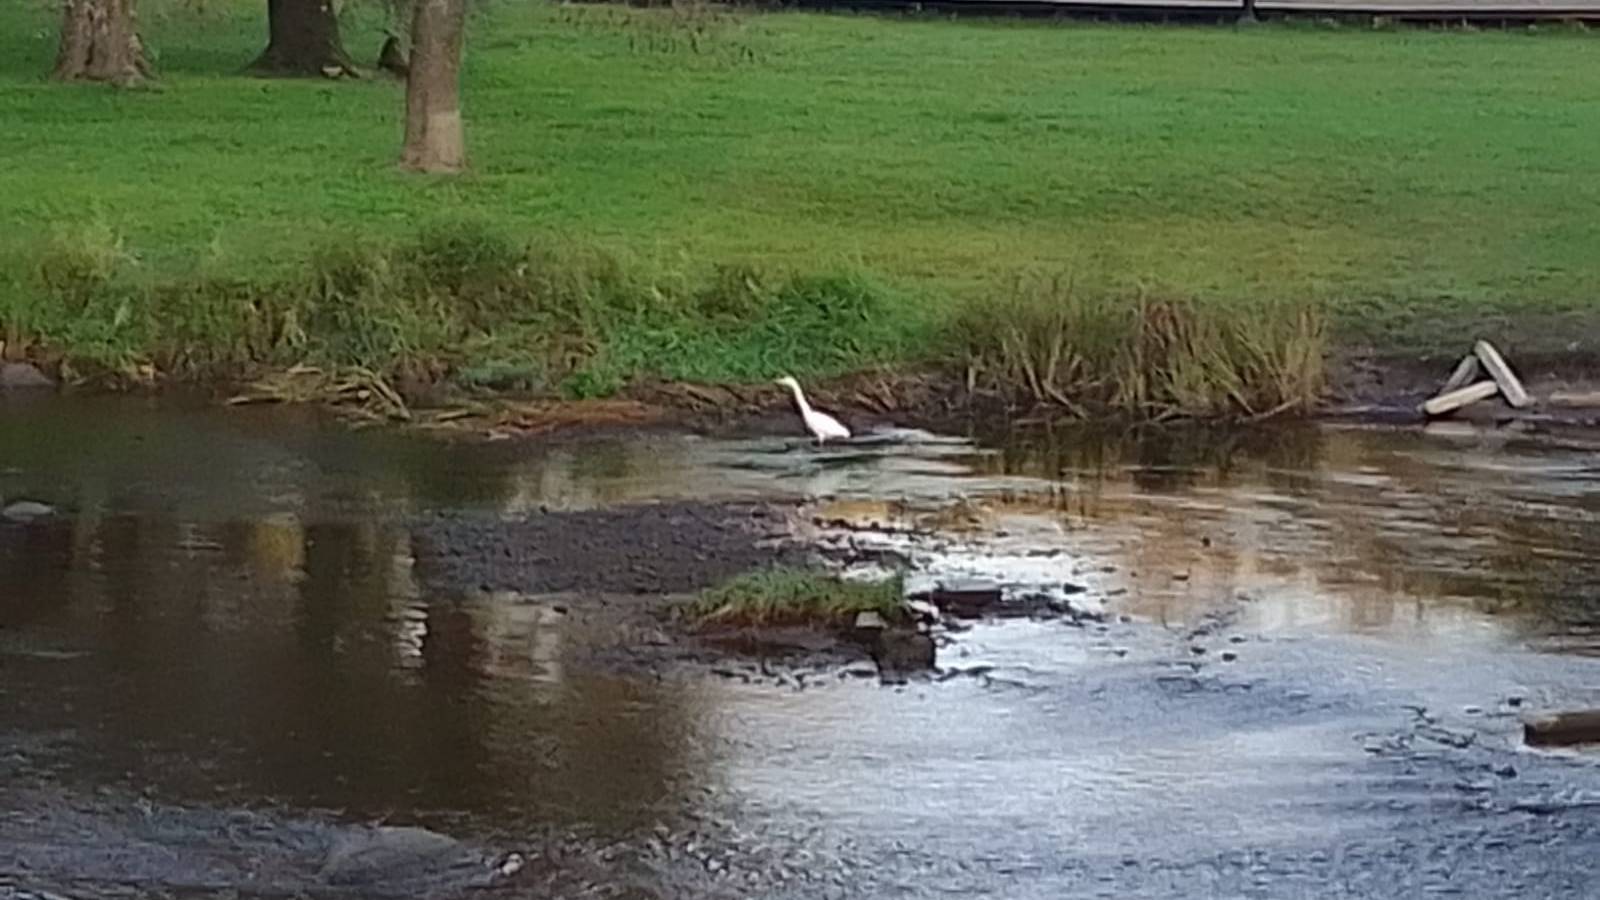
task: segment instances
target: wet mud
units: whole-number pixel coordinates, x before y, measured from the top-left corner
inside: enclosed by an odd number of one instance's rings
[[[411,528],[419,573],[430,582],[447,588],[515,591],[528,594],[566,592],[661,595],[694,592],[755,569],[805,562],[806,553],[791,540],[793,509],[766,503],[711,503],[679,501],[590,510],[542,510],[515,518],[454,513],[436,514],[419,520]]]

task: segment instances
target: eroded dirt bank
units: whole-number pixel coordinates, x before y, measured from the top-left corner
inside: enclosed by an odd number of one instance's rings
[[[349,422],[413,428],[428,433],[502,439],[516,437],[581,437],[607,433],[693,431],[710,434],[792,433],[796,427],[786,391],[769,384],[703,384],[638,381],[613,398],[580,401],[461,389],[439,380],[392,386],[367,373],[347,375],[310,368],[260,375],[258,380],[204,384],[150,380],[83,383],[70,390],[129,390],[144,395],[165,393],[222,404],[310,404],[332,410]],[[1000,434],[1015,426],[1055,420],[1071,426],[1078,410],[968,388],[961,371],[936,368],[913,368],[897,372],[869,372],[818,381],[807,386],[814,400],[839,414],[853,429],[864,430],[891,424],[949,433]],[[1456,362],[1452,356],[1413,358],[1346,348],[1331,354],[1324,394],[1314,408],[1283,411],[1281,417],[1305,420],[1422,425],[1421,403],[1439,390]],[[1532,409],[1515,410],[1496,399],[1473,405],[1450,418],[1475,424],[1524,429],[1600,426],[1600,362],[1582,350],[1536,354],[1511,360],[1536,402]],[[0,376],[0,396],[45,398],[57,388],[49,374],[27,363],[8,363]]]

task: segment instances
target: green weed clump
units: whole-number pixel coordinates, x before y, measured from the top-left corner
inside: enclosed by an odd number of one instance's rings
[[[1075,415],[1110,412],[1141,419],[1259,417],[1313,406],[1323,386],[1326,324],[1321,310],[1312,304],[1287,302],[1221,302],[1192,299],[1156,299],[1142,291],[1131,297],[1116,292],[1075,290],[1070,281],[1058,278],[1017,280],[1008,294],[971,303],[952,320],[957,357],[967,368],[969,385],[1013,399],[1055,405]]]
[[[774,568],[745,574],[703,592],[686,607],[689,620],[704,624],[769,626],[807,624],[834,625],[850,624],[860,612],[875,612],[891,622],[902,618],[903,585],[898,578],[885,581],[867,582],[846,580],[830,574],[795,568]]]

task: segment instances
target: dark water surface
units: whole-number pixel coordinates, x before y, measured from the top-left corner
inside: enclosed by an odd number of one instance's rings
[[[484,445],[344,429],[300,410],[217,410],[104,398],[0,404],[0,497],[44,500],[62,511],[53,519],[0,525],[0,757],[13,748],[11,778],[78,796],[136,797],[174,807],[272,809],[351,821],[412,822],[480,843],[537,850],[534,837],[560,830],[651,849],[664,871],[686,859],[707,881],[767,896],[1335,896],[1409,896],[1471,877],[1483,896],[1581,896],[1590,797],[1600,784],[1584,757],[1533,757],[1515,747],[1517,710],[1600,701],[1600,562],[1600,456],[1593,438],[1300,427],[1218,438],[1033,436],[996,451],[944,441],[816,451],[776,439],[718,440],[675,435]],[[546,603],[432,590],[415,574],[409,522],[425,511],[587,508],[659,498],[823,497],[821,508],[876,521],[966,502],[1017,558],[1083,584],[1113,615],[1104,629],[1025,622],[980,626],[943,651],[946,670],[976,674],[897,690],[847,678],[803,692],[711,678],[644,679],[573,664],[572,640]],[[1418,706],[1474,743],[1417,757]],[[1547,834],[1529,799],[1557,803],[1568,825]],[[683,895],[669,873],[645,894]],[[1394,849],[1388,833],[1414,827],[1415,844]]]

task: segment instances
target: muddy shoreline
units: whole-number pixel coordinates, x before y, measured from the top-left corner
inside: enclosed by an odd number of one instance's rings
[[[795,432],[787,392],[768,384],[702,384],[641,381],[608,399],[574,400],[454,389],[440,382],[388,385],[374,379],[331,389],[332,376],[310,369],[301,379],[281,373],[209,384],[164,381],[155,375],[58,388],[71,391],[156,394],[229,405],[289,402],[323,407],[358,425],[387,423],[445,436],[473,436],[486,438],[579,436],[603,433],[691,430],[706,434]],[[1052,405],[1020,404],[995,395],[968,391],[960,373],[934,368],[891,372],[870,372],[819,380],[807,387],[817,404],[833,410],[857,431],[893,424],[954,433],[994,434],[1020,427],[1058,422],[1099,427],[1142,427],[1116,418],[1074,419]],[[1330,358],[1325,394],[1316,409],[1285,412],[1273,418],[1384,424],[1427,424],[1419,406],[1445,381],[1454,360],[1393,356],[1343,349]],[[1537,402],[1532,410],[1514,410],[1496,398],[1467,408],[1445,420],[1491,427],[1541,428],[1600,427],[1600,356],[1578,352],[1537,354],[1511,360]],[[0,397],[27,398],[52,394],[50,380],[39,381],[13,363],[15,390],[0,389]],[[1223,427],[1244,424],[1233,420],[1206,421],[1179,420],[1179,424]]]

